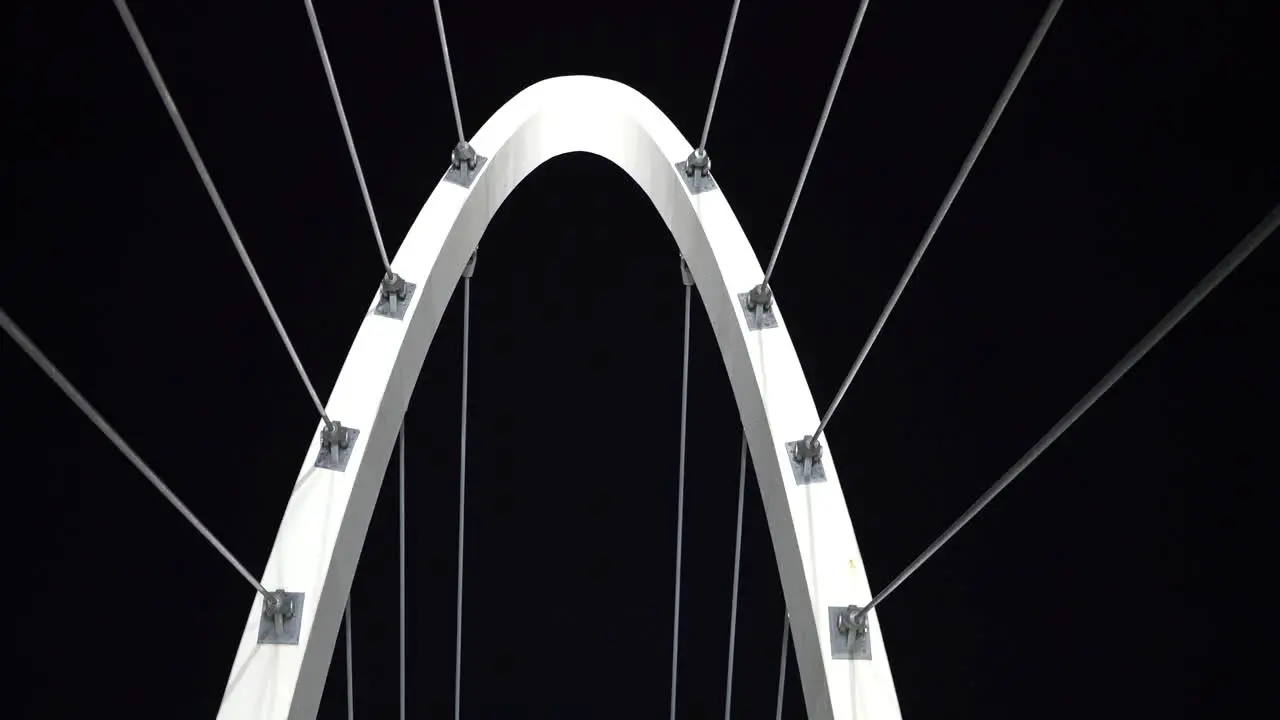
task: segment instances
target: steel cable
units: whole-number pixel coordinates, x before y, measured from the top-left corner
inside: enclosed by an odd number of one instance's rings
[[[1216,266],[1171,310],[1078,402],[1024,455],[938,538],[859,612],[856,616],[861,617],[878,605],[950,540],[1068,429],[1171,330],[1259,246],[1280,224],[1280,206],[1277,206]]]

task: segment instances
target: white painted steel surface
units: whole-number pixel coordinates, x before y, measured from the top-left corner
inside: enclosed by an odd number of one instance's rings
[[[374,315],[375,293],[327,404],[329,416],[361,431],[345,473],[315,469],[320,427],[307,450],[261,582],[268,588],[306,593],[300,643],[294,647],[256,644],[262,600],[255,595],[218,716],[225,720],[299,720],[316,716],[345,604],[373,510],[407,405],[434,334],[464,266],[490,220],[513,188],[541,163],[564,153],[586,151],[614,162],[643,189],[668,226],[695,279],[727,369],[746,434],[766,512],[788,608],[806,703],[811,720],[899,720],[900,712],[876,613],[869,614],[874,656],[872,661],[832,660],[827,607],[867,603],[871,593],[832,457],[825,457],[826,483],[797,486],[783,445],[813,430],[819,418],[780,309],[775,305],[779,327],[761,332],[748,331],[736,296],[759,283],[763,270],[720,189],[692,196],[673,167],[693,150],[671,121],[650,101],[628,86],[598,78],[573,75],[536,83],[505,104],[473,138],[473,148],[490,159],[469,190],[442,180],[427,201],[392,263],[394,271],[418,286],[402,322]],[[679,292],[678,266],[673,253],[672,292]],[[610,272],[611,259],[602,258],[601,272]]]

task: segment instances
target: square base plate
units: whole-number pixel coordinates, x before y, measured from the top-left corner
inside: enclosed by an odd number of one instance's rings
[[[692,176],[687,172],[687,161],[680,161],[675,164],[675,169],[679,173],[690,193],[695,195],[717,189],[713,174],[709,173]]]
[[[848,607],[829,607],[829,622],[832,653],[832,659],[870,660],[872,656],[869,629],[860,633],[853,631],[841,634],[838,629],[838,622],[840,615],[847,611]]]
[[[407,306],[412,299],[416,290],[416,284],[406,281],[404,281],[405,295],[403,299],[397,297],[394,311],[392,313],[390,299],[387,295],[381,295],[378,303],[373,314],[399,320],[403,319],[406,311]]]
[[[753,330],[772,329],[778,326],[776,316],[771,308],[760,313],[758,323],[756,311],[750,308],[750,292],[738,294],[739,303],[745,318],[748,329]]]
[[[304,607],[305,593],[284,592],[286,601],[292,603],[293,613],[291,617],[282,621],[280,628],[277,628],[275,618],[266,614],[265,609],[265,603],[260,618],[260,625],[258,635],[258,644],[275,645],[298,645],[300,636],[301,620]]]
[[[487,162],[487,158],[476,154],[476,165],[474,169],[465,171],[460,168],[454,168],[451,164],[449,169],[446,171],[444,179],[454,184],[465,188],[469,188],[476,177],[481,171]]]
[[[348,433],[348,440],[347,447],[340,449],[337,459],[321,445],[316,458],[315,467],[340,472],[344,472],[355,446],[360,430],[353,428],[345,428]]]
[[[804,461],[796,460],[795,451],[801,441],[792,441],[785,444],[787,455],[797,484],[804,485],[819,482],[825,482],[826,478],[822,458],[810,464],[809,474],[805,475]]]

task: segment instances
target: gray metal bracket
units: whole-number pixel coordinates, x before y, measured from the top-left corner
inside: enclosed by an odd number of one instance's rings
[[[709,156],[703,150],[695,150],[687,159],[676,163],[675,168],[683,179],[690,193],[694,195],[716,189],[716,184],[711,172],[711,162]]]
[[[477,154],[467,142],[459,142],[451,154],[451,165],[445,176],[445,180],[465,188],[469,188],[486,163],[488,158]]]
[[[276,590],[263,598],[263,604],[258,635],[258,645],[297,645],[300,639],[301,621],[305,594]]]
[[[776,328],[778,324],[773,309],[773,294],[771,288],[767,285],[761,284],[749,291],[738,295],[738,299],[744,315],[748,329],[753,331]]]
[[[477,261],[478,248],[472,251],[472,253],[462,271],[462,277],[466,279],[470,279],[473,277]]]
[[[822,444],[811,436],[805,436],[802,440],[785,443],[786,450],[797,485],[804,485],[826,481],[825,470],[822,462],[823,452]]]
[[[867,615],[858,617],[861,607],[851,605],[846,607],[829,607],[829,619],[832,659],[872,660],[871,640]]]
[[[381,293],[379,301],[373,313],[377,315],[398,320],[403,319],[409,303],[416,289],[416,284],[408,282],[396,274],[389,274],[384,277],[381,286]]]
[[[344,472],[352,453],[356,440],[360,433],[358,429],[343,427],[340,422],[335,421],[321,431],[321,445],[315,463],[315,467],[340,472]]]
[[[687,287],[692,287],[695,283],[691,272],[684,257],[681,255],[680,262],[680,267],[683,285]]]

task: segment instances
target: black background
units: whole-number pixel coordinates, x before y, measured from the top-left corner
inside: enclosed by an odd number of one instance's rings
[[[1273,32],[1264,3],[1094,3],[1068,1],[828,432],[874,588],[882,586],[992,483],[1280,199]],[[883,605],[881,614],[904,718],[1203,717],[1249,695],[1265,640],[1259,591],[1267,561],[1274,413],[1276,248],[1266,245],[993,505]],[[517,189],[489,227],[473,288],[463,707],[465,717],[664,717],[669,695],[682,297],[676,252],[660,219],[624,174],[601,159],[576,154],[549,162]],[[4,242],[0,303],[253,573],[261,569],[315,422],[314,411],[110,2],[18,3],[10,92],[9,177],[16,227]],[[31,588],[17,633],[29,717],[213,717],[251,597],[248,587],[7,339],[0,342],[0,403],[8,430],[9,529],[22,538],[13,588]],[[872,2],[773,281],[819,407],[832,398],[1044,10],[1043,2]],[[382,271],[302,2],[151,2],[130,5],[312,379],[326,398]],[[467,133],[528,84],[565,73],[612,77],[648,95],[692,139],[700,132],[731,2],[476,2],[443,4]],[[855,2],[743,2],[709,145],[719,181],[762,261],[771,249],[852,19]],[[384,235],[392,254],[443,171],[455,135],[431,2],[319,2],[317,10]],[[408,697],[412,717],[448,716],[452,706],[461,309],[455,298],[422,372],[408,419]],[[740,425],[706,316],[694,308],[679,715],[698,719],[722,714]],[[389,481],[374,516],[353,593],[357,717],[393,717],[396,705],[396,493]],[[748,488],[734,717],[772,717],[783,606],[758,494]],[[344,659],[336,652],[321,717],[345,717]],[[805,716],[793,662],[786,716]]]

